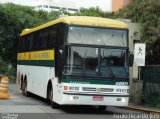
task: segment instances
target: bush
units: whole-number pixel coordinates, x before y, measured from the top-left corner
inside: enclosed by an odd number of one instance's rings
[[[12,66],[13,65],[6,63],[8,62],[3,61],[0,57],[0,77],[4,76],[4,75],[9,77],[11,83],[12,81],[12,83],[15,82],[16,70],[16,68]]]
[[[158,94],[154,93],[150,94],[150,95],[145,97],[144,100],[144,104],[147,104],[148,106],[160,108],[160,97],[158,97]]]

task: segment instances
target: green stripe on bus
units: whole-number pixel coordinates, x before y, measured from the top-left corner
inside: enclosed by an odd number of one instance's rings
[[[66,78],[62,79],[63,84],[64,83],[68,83],[81,84],[97,84],[110,85],[115,85],[116,81],[115,81],[108,79],[101,79],[103,80],[97,79],[84,79],[72,78],[74,79],[69,78]]]
[[[29,65],[42,66],[54,66],[54,60],[18,60],[17,63],[19,65]]]

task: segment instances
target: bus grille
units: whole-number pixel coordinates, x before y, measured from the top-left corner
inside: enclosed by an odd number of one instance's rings
[[[100,88],[100,91],[103,92],[113,92],[115,90],[111,88]]]
[[[82,91],[96,91],[96,88],[85,87],[81,88],[84,90]]]
[[[96,88],[86,87],[81,88],[84,90],[82,91],[90,91],[97,92],[97,90],[100,92],[113,92],[115,90],[112,88]]]

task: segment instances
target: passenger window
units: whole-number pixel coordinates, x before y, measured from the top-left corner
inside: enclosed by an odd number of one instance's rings
[[[48,32],[47,46],[47,48],[53,48],[55,45],[56,37],[56,33],[55,29],[51,28],[50,28]]]
[[[42,49],[46,49],[47,47],[47,39],[48,33],[46,29],[45,31],[41,32],[40,31],[39,37],[40,35],[39,41],[40,39],[40,48]]]
[[[34,45],[33,47],[34,43],[34,34],[31,34],[30,37],[30,42],[29,49],[30,51],[34,50]]]

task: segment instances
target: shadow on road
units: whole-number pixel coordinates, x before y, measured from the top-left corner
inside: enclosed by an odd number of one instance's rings
[[[98,110],[98,107],[94,106],[89,106],[85,105],[85,106],[74,105],[70,106],[72,105],[68,106],[62,106],[61,108],[64,112],[68,113],[77,114],[97,114],[95,115],[100,114],[113,114],[113,112],[106,111],[102,111]]]
[[[105,111],[101,111],[97,109],[99,108],[95,106],[83,105],[84,106],[80,105],[64,105],[60,106],[59,110],[61,110],[66,113],[75,114],[113,114],[113,112]],[[37,100],[42,101],[42,102],[48,104],[46,105],[51,106],[49,101],[46,99],[45,99],[33,94],[31,94],[31,97]]]

